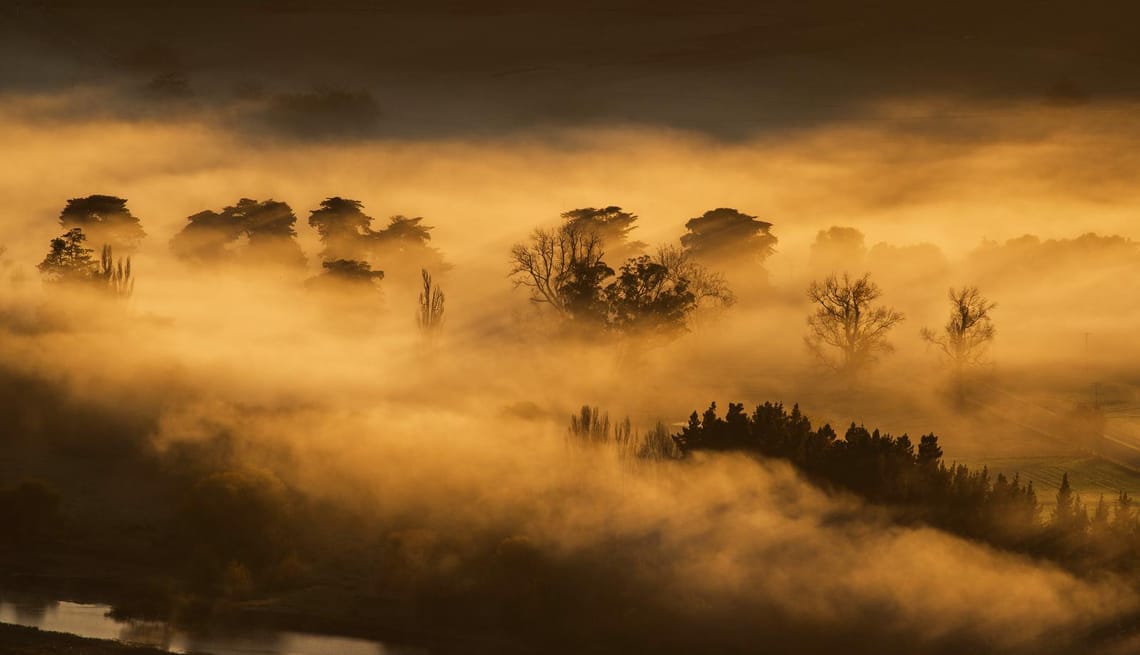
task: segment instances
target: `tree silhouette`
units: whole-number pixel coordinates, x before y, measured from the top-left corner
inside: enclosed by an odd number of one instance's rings
[[[360,291],[376,290],[376,281],[383,280],[386,274],[382,271],[374,271],[367,262],[356,260],[338,259],[322,263],[323,273],[306,281],[306,285],[311,288],[331,292],[343,292],[354,295]]]
[[[920,332],[922,339],[938,347],[951,369],[956,400],[961,406],[966,400],[966,383],[965,374],[968,368],[981,364],[996,332],[990,314],[997,305],[984,298],[976,287],[965,286],[958,290],[951,288],[947,294],[952,307],[949,318],[940,333],[924,327]]]
[[[417,317],[417,325],[428,336],[434,335],[442,325],[444,310],[445,296],[441,289],[433,284],[432,277],[426,269],[422,269],[422,290],[419,295]]]
[[[571,210],[561,215],[567,224],[594,231],[598,234],[605,252],[615,261],[621,261],[642,254],[646,247],[645,242],[629,240],[629,233],[636,228],[637,216],[616,206],[602,208],[583,208]]]
[[[94,273],[94,277],[103,283],[109,293],[117,297],[126,298],[133,294],[134,280],[132,274],[130,258],[114,260],[112,247],[108,245],[103,245],[99,264]]]
[[[967,286],[957,290],[951,288],[947,294],[952,307],[949,318],[941,333],[928,328],[922,328],[921,335],[924,340],[938,347],[959,376],[966,367],[980,363],[996,333],[990,314],[997,305],[984,298],[976,287]]]
[[[145,236],[140,220],[132,214],[126,205],[126,199],[108,195],[93,195],[85,197],[69,199],[59,218],[59,223],[64,229],[81,228],[93,244],[101,245],[110,245],[115,249],[129,253],[134,251]]]
[[[820,230],[810,248],[810,265],[813,270],[821,272],[839,272],[857,269],[863,266],[866,250],[863,232],[851,227],[833,226],[825,230]]]
[[[644,255],[628,259],[617,273],[604,261],[604,244],[598,230],[587,219],[566,221],[555,229],[535,229],[529,242],[516,244],[511,251],[511,276],[516,286],[528,287],[532,302],[551,306],[559,316],[587,327],[591,326],[625,335],[642,334],[676,334],[686,327],[690,316],[702,299],[728,304],[733,299],[722,279],[692,260],[690,254],[676,249],[661,249],[656,258]],[[690,275],[697,277],[701,286],[694,290]]]
[[[933,434],[921,437],[917,453],[916,460],[920,465],[930,467],[936,467],[942,458],[943,452],[941,448],[938,444],[937,439]]]
[[[133,293],[134,283],[130,258],[114,260],[112,246],[103,245],[98,261],[93,258],[93,250],[85,246],[86,236],[81,228],[73,228],[61,236],[51,240],[49,252],[38,266],[47,281],[54,283],[73,283],[94,284],[114,296],[124,298],[129,297]]]
[[[305,257],[296,240],[296,232],[294,228],[297,218],[287,203],[271,200],[262,202],[244,201],[243,207],[246,226],[246,231],[249,241],[245,256],[261,262],[282,264],[296,266],[305,266]]]
[[[674,284],[682,279],[686,280],[688,289],[693,294],[697,304],[727,307],[735,303],[735,297],[722,275],[707,268],[696,261],[688,251],[675,246],[660,246],[653,261],[667,269]]]
[[[320,203],[320,207],[310,213],[308,224],[318,230],[323,246],[321,257],[324,261],[340,259],[363,260],[368,257],[373,233],[371,226],[373,219],[362,211],[363,205],[360,201],[338,197],[330,197]]]
[[[219,263],[238,259],[249,262],[285,264],[299,267],[304,265],[305,258],[296,239],[295,225],[296,217],[287,203],[270,200],[261,202],[243,197],[234,205],[225,207],[221,212],[205,211],[188,217],[188,224],[172,238],[170,245],[172,252],[181,259],[198,263]]]
[[[63,235],[51,240],[49,252],[37,267],[49,282],[66,282],[89,281],[96,261],[92,257],[93,250],[85,246],[86,236],[82,228],[71,228]]]
[[[772,224],[730,208],[719,208],[705,212],[702,216],[690,219],[684,224],[688,232],[680,238],[684,249],[700,261],[742,260],[747,259],[762,263],[769,256],[774,253],[777,239],[770,231]]]
[[[236,251],[235,245],[245,234],[246,227],[244,217],[235,205],[224,209],[220,213],[208,210],[189,216],[187,225],[170,240],[171,251],[177,258],[194,263],[217,263],[229,260],[235,257]]]
[[[844,376],[852,378],[877,360],[879,355],[894,350],[887,340],[890,329],[903,320],[905,316],[889,307],[872,304],[882,295],[879,287],[871,281],[869,274],[853,280],[845,273],[840,277],[830,275],[823,282],[813,281],[809,287],[808,296],[816,310],[808,318],[809,333],[805,339],[808,348],[823,364]]]
[[[687,278],[671,275],[669,269],[644,255],[628,261],[621,269],[614,282],[604,289],[607,328],[626,333],[673,332],[684,329],[688,316],[696,308],[696,297],[689,289]]]
[[[402,278],[424,268],[430,271],[442,271],[450,268],[439,251],[430,245],[432,226],[422,225],[423,218],[397,215],[389,218],[389,225],[382,229],[371,233],[373,255],[389,269],[393,269]]]
[[[1064,531],[1074,531],[1085,528],[1087,523],[1087,515],[1078,495],[1072,489],[1067,471],[1065,472],[1056,495],[1056,502],[1053,512],[1053,523],[1055,528]]]
[[[570,318],[591,312],[600,300],[600,282],[614,273],[602,260],[604,253],[601,237],[594,230],[568,222],[555,229],[535,229],[528,243],[519,243],[512,247],[510,275],[515,285],[529,288],[531,302],[549,305],[561,316]]]

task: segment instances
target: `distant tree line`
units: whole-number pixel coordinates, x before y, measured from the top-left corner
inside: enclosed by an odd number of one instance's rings
[[[639,217],[616,206],[578,208],[563,213],[559,226],[535,229],[529,240],[516,244],[510,251],[510,276],[516,285],[529,289],[531,302],[548,308],[567,325],[583,331],[601,330],[625,336],[675,336],[685,331],[699,308],[732,305],[736,299],[720,269],[743,262],[759,279],[778,242],[771,223],[732,208],[716,208],[687,221],[679,245],[662,245],[649,255],[647,243],[630,238]],[[358,200],[336,196],[327,198],[309,213],[308,224],[320,234],[322,273],[309,281],[310,288],[360,293],[395,275],[410,286],[413,273],[423,282],[415,321],[426,335],[439,333],[445,296],[432,275],[451,267],[430,243],[432,229],[419,217],[394,216],[379,230]],[[870,276],[836,272],[811,283],[806,294],[813,309],[807,320],[806,347],[819,363],[851,384],[893,347],[888,336],[906,316],[879,301],[883,292]],[[135,287],[130,256],[146,234],[122,197],[94,195],[68,201],[58,220],[66,232],[54,240],[39,268],[49,282],[95,284],[118,298],[129,296]],[[193,214],[169,243],[175,257],[201,267],[245,262],[303,268],[306,259],[296,239],[297,216],[286,202],[243,198],[233,205]],[[941,332],[924,327],[920,337],[938,348],[953,378],[956,401],[965,405],[968,371],[982,363],[996,332],[991,315],[996,306],[973,286],[950,289],[951,316]],[[852,228],[833,227],[818,234],[810,255],[817,266],[859,266],[865,252],[862,233]],[[88,239],[102,247],[98,259]]]
[[[1022,483],[1019,476],[991,475],[988,469],[974,470],[960,464],[945,464],[937,436],[928,433],[915,443],[906,435],[895,437],[851,423],[841,440],[829,424],[814,428],[796,405],[789,411],[782,404],[766,402],[747,414],[742,404],[730,403],[724,417],[718,415],[715,402],[703,413],[693,412],[688,422],[673,438],[682,457],[704,452],[734,452],[786,460],[821,487],[849,491],[870,502],[891,507],[897,520],[907,523],[920,522],[1013,551],[1049,558],[1077,571],[1105,569],[1140,574],[1140,523],[1132,499],[1124,492],[1107,502],[1102,495],[1090,515],[1064,473],[1052,514],[1043,518],[1033,483]]]
[[[321,235],[321,274],[309,281],[309,288],[357,293],[375,288],[375,283],[385,278],[385,271],[373,268],[380,261],[406,280],[412,272],[419,272],[428,286],[427,310],[417,308],[417,323],[426,334],[439,332],[444,308],[442,290],[431,279],[430,271],[444,272],[450,268],[439,251],[429,245],[432,227],[422,224],[422,217],[393,216],[384,229],[372,230],[372,218],[364,214],[361,201],[331,196],[310,213],[308,223]],[[120,298],[131,295],[135,283],[129,254],[135,252],[146,235],[139,218],[132,214],[125,199],[104,194],[70,199],[59,216],[59,225],[67,231],[51,241],[48,253],[38,267],[48,283],[95,285]],[[307,260],[296,239],[296,216],[289,204],[271,199],[263,201],[243,198],[219,211],[207,210],[188,216],[186,225],[169,242],[174,257],[196,266],[216,266],[230,264],[270,265],[303,268]],[[88,242],[98,244],[102,252],[97,259]],[[114,252],[127,252],[128,257],[115,259]]]

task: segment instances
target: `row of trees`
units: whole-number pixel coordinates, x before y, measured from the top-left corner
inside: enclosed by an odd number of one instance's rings
[[[688,422],[673,438],[682,457],[701,452],[738,452],[787,460],[821,487],[846,490],[874,503],[891,507],[897,519],[906,522],[918,521],[1012,550],[1048,557],[1072,568],[1091,570],[1106,567],[1121,571],[1140,572],[1140,523],[1132,499],[1122,491],[1112,504],[1101,497],[1090,515],[1064,473],[1052,512],[1043,522],[1033,482],[1022,483],[1019,476],[991,475],[988,469],[972,470],[962,465],[946,465],[937,435],[923,435],[916,444],[906,435],[895,437],[851,423],[841,440],[828,424],[815,429],[796,405],[789,411],[780,403],[763,403],[749,415],[742,404],[730,403],[727,413],[721,418],[714,402],[703,414],[693,411]]]
[[[171,239],[170,246],[175,257],[197,264],[213,264],[237,261],[271,262],[283,265],[304,265],[305,257],[296,240],[296,215],[287,203],[272,200],[260,201],[244,198],[218,211],[208,210],[189,216],[183,229]],[[325,268],[334,271],[370,269],[379,261],[389,262],[401,270],[417,271],[422,268],[434,271],[446,270],[447,266],[438,250],[430,246],[432,227],[423,225],[421,217],[393,216],[385,228],[377,230],[372,228],[373,218],[364,213],[361,201],[331,196],[310,212],[308,223],[319,233],[322,244],[321,259],[323,263],[343,261],[361,263],[352,267],[337,263]],[[79,230],[88,242],[129,254],[135,252],[146,234],[138,217],[132,214],[125,199],[107,195],[92,195],[69,200],[59,216],[59,224],[67,233],[59,238],[72,242],[76,241],[73,231]],[[55,259],[55,271],[71,264],[67,252],[60,252]]]
[[[550,308],[555,315],[574,325],[602,328],[624,334],[677,333],[685,329],[693,312],[703,305],[728,306],[735,299],[723,276],[713,268],[741,262],[761,263],[772,253],[777,239],[771,234],[771,224],[733,209],[720,208],[688,221],[680,247],[662,246],[653,256],[645,254],[647,244],[629,239],[638,217],[613,206],[572,210],[562,215],[563,222],[555,228],[534,230],[529,240],[515,245],[511,251],[511,275],[516,285],[529,289],[531,302]],[[902,313],[878,302],[883,292],[867,273],[859,278],[843,272],[809,284],[807,295],[814,308],[807,321],[808,333],[804,340],[810,352],[824,365],[850,382],[892,349],[888,336],[905,318]],[[991,315],[996,305],[984,297],[976,287],[966,286],[950,290],[951,315],[941,330],[923,329],[920,337],[938,348],[952,369],[959,397],[967,369],[982,362],[996,332]],[[855,237],[839,227],[819,234],[812,257],[826,258],[829,251],[842,248]],[[617,272],[605,260],[625,260]]]
[[[880,356],[894,350],[888,339],[890,331],[905,319],[904,315],[888,306],[876,304],[883,293],[867,274],[857,278],[844,274],[830,276],[809,286],[808,297],[815,309],[808,319],[809,331],[805,341],[810,351],[826,366],[851,379],[878,360]],[[920,333],[921,338],[936,347],[953,369],[955,379],[960,381],[969,367],[982,363],[996,332],[991,315],[997,304],[986,299],[976,287],[966,286],[959,289],[950,289],[947,296],[951,306],[949,318],[940,331],[924,327]]]
[[[517,286],[529,288],[531,300],[576,325],[638,335],[675,334],[685,329],[693,313],[702,306],[729,306],[735,299],[717,267],[750,262],[757,274],[777,243],[770,223],[731,208],[716,208],[686,222],[679,246],[661,246],[651,255],[645,243],[631,238],[638,216],[615,206],[569,210],[556,228],[534,230],[529,240],[512,247],[510,275]],[[418,217],[393,216],[386,227],[376,230],[361,201],[331,196],[310,212],[308,223],[320,234],[323,274],[312,282],[319,286],[369,287],[386,275],[374,266],[381,261],[403,273],[418,269],[425,286],[416,319],[425,329],[436,330],[442,316],[443,296],[428,272],[448,269],[439,251],[430,246],[431,229]],[[815,309],[808,319],[807,347],[822,363],[850,380],[891,350],[888,334],[905,316],[877,302],[883,292],[867,275],[855,278],[845,273],[811,283],[807,294]],[[113,262],[113,248],[132,252],[146,234],[121,197],[97,195],[69,200],[58,221],[68,232],[54,240],[40,268],[50,280],[99,282],[118,295],[129,295],[133,285],[129,259]],[[239,261],[264,261],[301,266],[306,260],[296,240],[296,215],[285,202],[244,199],[219,211],[208,210],[189,216],[187,225],[170,242],[175,256],[197,264]],[[941,332],[924,328],[921,337],[940,348],[960,381],[966,368],[979,362],[995,332],[990,314],[994,307],[974,286],[950,291],[951,317]],[[819,236],[814,250],[840,249],[855,237],[835,228]],[[84,244],[89,236],[106,245],[98,261]],[[621,262],[616,270],[606,261]]]
[[[449,268],[439,251],[429,245],[432,227],[423,225],[420,217],[393,216],[386,228],[375,230],[360,201],[331,196],[310,213],[309,224],[318,231],[322,242],[322,274],[308,282],[314,288],[356,291],[374,288],[375,283],[385,277],[384,271],[372,268],[380,260],[397,269],[401,277],[418,268],[425,287],[417,309],[417,324],[427,333],[436,333],[442,323],[445,296],[432,279],[429,270],[442,271]],[[131,295],[134,285],[130,258],[114,260],[113,251],[135,252],[146,235],[139,219],[130,212],[125,199],[105,194],[70,199],[59,216],[59,223],[67,232],[51,241],[49,252],[38,266],[48,282],[94,284],[121,298]],[[201,266],[240,262],[303,266],[306,259],[296,240],[296,216],[288,204],[272,200],[260,201],[244,198],[220,211],[207,210],[190,216],[187,224],[170,242],[171,251],[178,258]],[[101,245],[101,256],[96,260],[93,249],[85,246],[89,239]]]

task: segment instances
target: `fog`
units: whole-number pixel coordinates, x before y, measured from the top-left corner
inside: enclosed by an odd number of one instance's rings
[[[260,470],[293,491],[351,511],[359,525],[332,540],[393,536],[414,542],[399,566],[410,577],[448,577],[484,542],[525,545],[593,584],[615,583],[629,597],[613,612],[632,625],[680,617],[715,634],[684,634],[681,645],[802,653],[842,647],[857,652],[1090,652],[1089,635],[1138,609],[1134,590],[1113,576],[1083,576],[923,526],[899,527],[882,508],[815,487],[786,463],[730,455],[700,456],[687,463],[632,463],[608,451],[584,453],[566,443],[567,419],[583,404],[599,406],[645,433],[657,420],[675,426],[712,401],[799,403],[816,423],[863,423],[897,433],[938,433],[949,457],[1034,455],[1065,450],[1039,428],[1043,404],[1064,413],[1100,381],[1135,403],[1137,223],[1135,105],[1124,99],[1061,107],[1012,98],[965,104],[951,97],[877,99],[859,116],[727,140],[698,131],[634,123],[537,127],[505,134],[308,140],[247,128],[223,108],[130,116],[96,110],[112,91],[95,87],[10,93],[0,100],[5,278],[0,364],[8,378],[47,386],[58,407],[85,407],[110,425],[69,425],[71,444],[114,432],[162,461],[186,445],[226,441],[219,468]],[[685,221],[715,207],[735,207],[772,223],[778,251],[761,266],[724,266],[738,303],[702,313],[676,340],[561,337],[553,317],[508,280],[510,247],[571,208],[618,205],[639,215],[633,236],[652,245],[677,243]],[[335,305],[303,285],[319,271],[317,234],[305,223],[309,212],[331,195],[358,199],[381,226],[389,215],[423,216],[451,269],[436,274],[448,300],[440,337],[426,342],[414,324],[417,277],[389,273],[377,293]],[[810,255],[817,233],[833,226],[853,227],[864,235],[864,253],[850,254],[851,273],[869,271],[906,320],[890,334],[896,349],[853,390],[816,366],[804,346],[808,283],[833,271]],[[41,281],[37,270],[67,199],[98,193],[122,196],[148,234],[131,261],[137,282],[129,302],[75,298]],[[172,259],[168,244],[192,214],[233,204],[241,197],[289,202],[308,262],[306,271],[189,265]],[[946,288],[974,284],[997,303],[997,329],[977,413],[960,414],[945,400],[945,371],[918,331],[946,321]],[[40,453],[0,464],[4,478],[40,477],[60,488],[72,514],[165,514],[120,488],[76,481],[75,471]],[[20,403],[12,441],[52,440],[53,404]],[[1004,440],[992,434],[994,415],[1006,417]]]

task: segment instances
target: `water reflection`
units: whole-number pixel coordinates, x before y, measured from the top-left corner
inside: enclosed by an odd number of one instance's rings
[[[197,634],[174,629],[164,622],[144,621],[118,621],[108,616],[110,606],[59,601],[47,601],[30,597],[2,595],[0,599],[0,622],[39,628],[48,631],[68,633],[91,638],[108,639],[160,648],[175,653],[208,653],[215,655],[409,655],[418,651],[388,647],[378,642],[368,640],[301,633],[264,631],[220,634]]]

